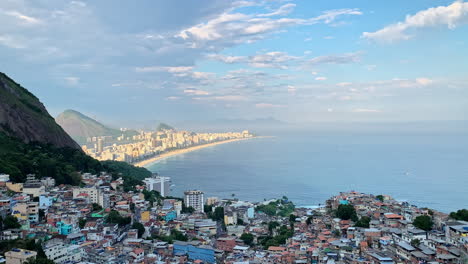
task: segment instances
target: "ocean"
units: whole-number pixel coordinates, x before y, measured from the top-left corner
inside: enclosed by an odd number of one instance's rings
[[[420,206],[448,212],[468,207],[468,134],[445,133],[426,134],[416,133],[401,134],[369,133],[354,133],[297,132],[280,134],[270,138],[261,138],[224,144],[170,157],[150,165],[147,169],[172,178],[172,195],[183,196],[183,190],[199,189],[205,192],[205,197],[234,198],[252,201],[258,201],[286,196],[298,206],[313,206],[324,204],[326,199],[343,191],[353,190],[368,193],[390,195],[396,199]]]

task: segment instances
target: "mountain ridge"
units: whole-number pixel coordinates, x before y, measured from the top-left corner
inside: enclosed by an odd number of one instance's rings
[[[137,135],[137,132],[133,130],[121,131],[117,129],[108,126],[78,111],[70,109],[67,109],[56,117],[55,120],[69,135],[82,145],[86,143],[87,138],[93,137],[106,136],[119,136],[123,134],[127,136]]]
[[[38,98],[19,84],[3,73],[0,73],[0,132],[4,133],[8,136],[12,136],[19,139],[25,143],[37,142],[54,145],[58,147],[68,147],[81,150],[79,145],[56,123],[53,117],[49,114],[44,105],[40,102]]]

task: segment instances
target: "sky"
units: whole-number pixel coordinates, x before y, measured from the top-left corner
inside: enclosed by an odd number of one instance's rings
[[[116,122],[120,120],[200,120],[272,118],[297,123],[346,121],[395,122],[468,119],[468,5],[466,1],[416,0],[371,1],[365,0],[304,0],[300,1],[270,0],[250,1],[204,0],[200,1],[158,0],[125,1],[115,0],[87,1],[43,0],[1,0],[0,5],[0,69],[39,97],[54,116],[66,109],[74,109],[101,120]]]

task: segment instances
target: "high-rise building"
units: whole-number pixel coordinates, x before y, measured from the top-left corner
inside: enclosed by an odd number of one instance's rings
[[[196,211],[201,212],[203,212],[204,206],[204,192],[197,190],[192,190],[184,192],[185,198],[184,196],[185,205],[188,207],[193,207]]]
[[[97,143],[97,153],[101,153],[103,150],[103,140],[102,138],[98,138]]]
[[[146,189],[149,191],[154,191],[152,190],[159,192],[163,197],[171,195],[170,194],[170,189],[171,181],[170,177],[165,177],[153,175],[153,177],[144,179],[144,183],[146,184]]]

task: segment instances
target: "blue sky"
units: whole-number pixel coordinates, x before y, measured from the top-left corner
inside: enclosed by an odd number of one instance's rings
[[[271,117],[296,123],[347,121],[365,121],[466,120],[468,111],[468,2],[435,0],[389,1],[314,0],[290,1],[279,0],[247,1],[206,0],[202,1],[121,1],[3,0],[0,5],[0,42],[1,70],[35,93],[54,114],[70,108],[110,122],[122,120],[210,120],[226,118],[240,118],[249,119]]]

